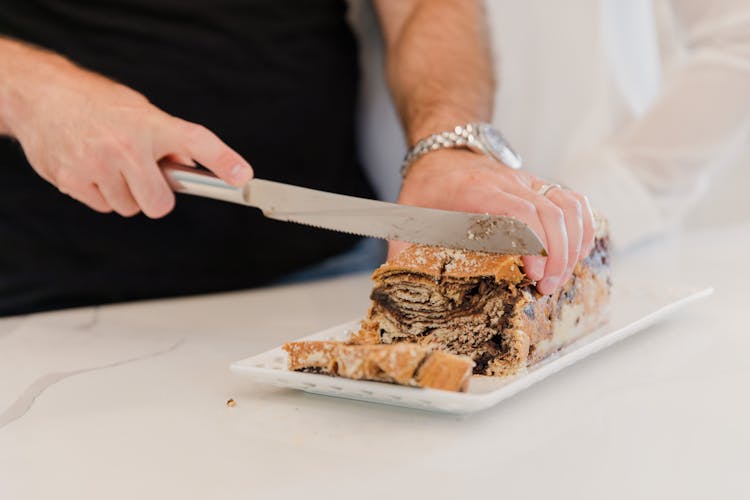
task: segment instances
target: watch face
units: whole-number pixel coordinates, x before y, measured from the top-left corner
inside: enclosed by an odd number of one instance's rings
[[[486,147],[493,156],[511,168],[516,169],[521,167],[521,157],[511,149],[501,134],[489,125],[485,125],[481,127],[481,136]]]

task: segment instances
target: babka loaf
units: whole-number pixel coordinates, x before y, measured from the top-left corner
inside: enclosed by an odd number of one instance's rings
[[[594,249],[586,258],[577,264],[571,280],[552,295],[541,295],[524,272],[521,256],[491,254],[417,245],[412,245],[375,271],[371,307],[359,330],[346,342],[296,342],[283,346],[289,354],[289,369],[347,377],[450,390],[463,390],[470,375],[507,376],[516,374],[585,335],[606,322],[611,285],[607,226],[604,220],[598,219]]]
[[[577,264],[572,279],[553,295],[542,295],[536,291],[534,283],[524,274],[520,256],[498,255],[416,245],[407,248],[394,259],[380,267],[373,275],[375,283],[371,296],[372,304],[366,319],[351,341],[362,344],[393,344],[405,342],[434,346],[454,354],[468,356],[476,363],[474,374],[497,376],[512,375],[585,335],[606,321],[611,284],[606,223],[600,219],[593,251],[585,259]]]

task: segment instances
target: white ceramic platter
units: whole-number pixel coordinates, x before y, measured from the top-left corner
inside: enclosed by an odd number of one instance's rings
[[[467,414],[491,407],[555,373],[665,318],[694,301],[708,296],[713,292],[712,288],[685,287],[666,287],[662,284],[648,283],[613,286],[610,320],[608,324],[529,369],[525,373],[509,378],[472,377],[468,391],[463,393],[407,387],[384,383],[351,380],[323,375],[288,371],[286,355],[280,346],[266,352],[233,363],[230,368],[234,373],[276,386],[297,389],[312,393],[439,412]],[[345,340],[359,325],[355,321],[316,333],[299,340]]]

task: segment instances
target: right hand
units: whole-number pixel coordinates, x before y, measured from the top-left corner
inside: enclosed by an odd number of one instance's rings
[[[159,218],[171,212],[176,199],[156,163],[165,157],[188,165],[198,161],[227,183],[238,186],[247,182],[254,174],[249,163],[206,128],[174,117],[153,106],[143,95],[125,86],[80,68],[53,54],[31,49],[27,52],[35,59],[25,64],[28,71],[20,71],[12,93],[14,98],[6,109],[5,125],[21,144],[28,160],[39,175],[63,192],[99,212],[115,212],[127,218],[141,212],[152,218]]]

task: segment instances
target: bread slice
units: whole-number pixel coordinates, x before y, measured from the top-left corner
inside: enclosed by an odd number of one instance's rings
[[[417,245],[407,248],[393,260],[380,267],[373,275],[375,283],[371,296],[372,306],[359,332],[352,337],[351,343],[392,345],[402,343],[433,346],[453,354],[468,356],[475,361],[474,374],[495,376],[513,375],[578,339],[606,321],[611,283],[609,268],[608,237],[606,222],[600,218],[594,248],[589,256],[577,265],[572,279],[553,295],[540,295],[535,288],[535,284],[524,274],[522,260],[519,256],[489,254]]]
[[[458,356],[437,350],[430,346],[406,343],[391,345],[356,345],[343,342],[327,341],[302,341],[287,343],[282,347],[289,355],[288,365],[290,370],[325,374],[359,380],[367,380],[385,382],[418,387],[457,391],[465,390],[471,375],[474,362],[468,357]]]

